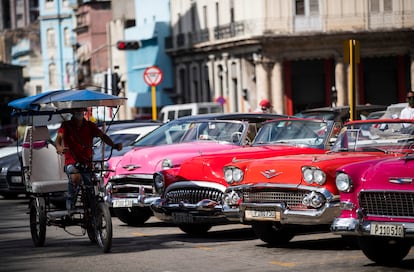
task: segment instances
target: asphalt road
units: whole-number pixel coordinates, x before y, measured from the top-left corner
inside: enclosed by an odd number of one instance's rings
[[[0,199],[0,271],[83,271],[123,271],[175,272],[214,271],[238,272],[249,271],[396,271],[414,271],[414,248],[398,267],[384,267],[376,265],[364,256],[360,250],[349,246],[339,237],[329,233],[312,234],[296,236],[288,245],[281,247],[271,247],[256,238],[249,227],[240,224],[213,227],[205,237],[190,237],[175,227],[151,218],[143,227],[129,227],[120,222],[117,218],[113,218],[114,234],[112,252],[105,254],[95,245],[90,243],[86,236],[71,236],[62,229],[54,227],[47,227],[46,243],[44,247],[34,247],[31,240],[27,210],[27,200],[23,198],[16,200]],[[74,228],[69,231],[80,234],[80,229]]]

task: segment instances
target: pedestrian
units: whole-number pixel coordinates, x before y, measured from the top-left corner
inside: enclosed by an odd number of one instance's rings
[[[266,99],[262,99],[259,104],[259,108],[257,108],[255,112],[266,113],[271,113],[272,111],[273,106],[271,105],[270,101]]]
[[[89,121],[84,118],[84,113],[87,109],[74,109],[70,120],[63,122],[58,130],[56,141],[56,149],[58,154],[64,155],[64,169],[69,179],[66,206],[68,210],[73,209],[76,201],[76,197],[81,178],[85,184],[90,185],[92,172],[91,173],[93,152],[92,148],[93,144],[93,138],[97,137],[101,138],[103,142],[118,150],[118,151],[122,149],[122,144],[120,143],[115,144],[110,137],[100,130],[95,123]]]
[[[412,91],[408,91],[406,96],[406,100],[408,103],[408,104],[405,108],[401,110],[400,115],[400,119],[414,119],[414,92]]]

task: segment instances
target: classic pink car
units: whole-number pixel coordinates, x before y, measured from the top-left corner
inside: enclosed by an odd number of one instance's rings
[[[244,160],[232,162],[224,167],[224,175],[229,185],[223,198],[223,211],[230,220],[251,224],[258,237],[269,244],[279,244],[289,242],[298,231],[319,230],[328,230],[333,221],[340,213],[339,192],[335,183],[336,169],[346,164],[371,160],[379,158],[401,157],[411,150],[413,135],[405,128],[414,124],[414,120],[382,119],[349,122],[345,125],[331,150],[325,154],[313,154],[295,155],[255,160]]]
[[[281,116],[274,114],[241,114],[221,114],[190,116],[177,119],[167,123],[153,131],[138,142],[126,153],[122,157],[112,158],[110,162],[106,186],[105,199],[115,214],[121,221],[130,225],[141,225],[152,216],[150,204],[159,197],[153,189],[153,174],[158,171],[178,166],[186,159],[198,155],[239,148],[249,143],[263,122]]]
[[[154,188],[161,195],[160,199],[153,202],[151,206],[155,216],[161,220],[174,223],[183,231],[190,234],[202,234],[209,230],[212,226],[229,222],[222,212],[221,198],[228,185],[224,178],[222,170],[223,166],[233,160],[248,159],[255,159],[293,154],[308,154],[325,153],[334,142],[341,128],[340,122],[306,119],[281,118],[264,123],[262,127],[251,146],[194,157],[183,162],[180,167],[168,169],[158,172],[154,175]]]
[[[342,211],[341,215],[335,219],[331,226],[331,231],[337,234],[356,236],[363,253],[371,260],[382,265],[392,265],[401,261],[408,253],[413,244],[414,232],[414,153],[409,153],[399,158],[375,160],[347,165],[338,169],[336,176],[336,184],[340,192],[340,204]],[[414,141],[414,134],[412,140]]]

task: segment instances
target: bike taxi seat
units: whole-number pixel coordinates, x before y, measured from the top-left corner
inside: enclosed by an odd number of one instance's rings
[[[68,178],[64,170],[64,157],[57,154],[56,149],[50,138],[50,135],[47,126],[37,126],[33,127],[27,126],[22,147],[22,156],[25,182],[27,191],[33,193],[41,193],[62,192],[67,191]]]

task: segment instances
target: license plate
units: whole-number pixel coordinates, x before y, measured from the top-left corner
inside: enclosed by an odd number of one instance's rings
[[[113,200],[113,208],[130,207],[132,207],[133,203],[133,200],[131,199],[120,199],[116,200]]]
[[[192,215],[187,213],[172,213],[173,219],[175,223],[188,224],[190,224],[194,222]]]
[[[11,183],[16,184],[21,184],[22,182],[22,177],[20,176],[12,176],[11,179]]]
[[[404,228],[402,225],[394,224],[383,224],[371,223],[370,234],[373,235],[378,236],[397,237],[404,237]]]
[[[272,221],[280,221],[280,212],[268,210],[245,210],[245,219],[248,220],[262,220],[267,221],[265,220]]]

